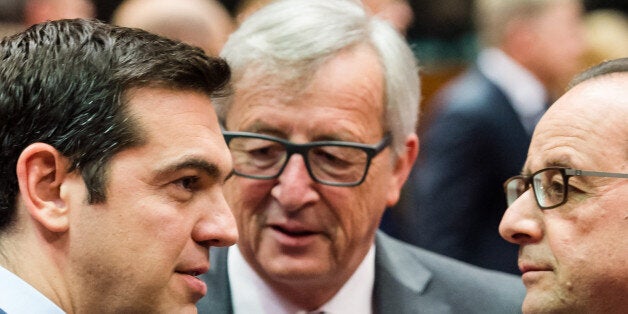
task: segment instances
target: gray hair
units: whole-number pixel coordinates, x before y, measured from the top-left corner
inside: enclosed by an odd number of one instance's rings
[[[478,37],[485,46],[499,46],[504,39],[508,28],[508,24],[514,21],[526,20],[532,18],[541,14],[549,4],[562,1],[575,1],[582,2],[582,0],[475,0],[474,7],[474,19]]]
[[[272,3],[247,18],[237,31],[232,34],[224,47],[221,56],[226,59],[232,70],[233,83],[237,83],[246,74],[262,75],[267,79],[272,78],[273,82],[281,82],[291,84],[305,84],[316,68],[342,50],[362,44],[366,44],[373,47],[378,56],[384,72],[385,94],[385,109],[384,118],[386,131],[391,133],[393,140],[393,149],[398,154],[405,150],[405,137],[416,130],[420,97],[420,85],[415,57],[404,38],[386,22],[368,14],[358,2],[350,0],[284,0]],[[224,123],[229,107],[233,100],[233,96],[213,99],[220,119]]]

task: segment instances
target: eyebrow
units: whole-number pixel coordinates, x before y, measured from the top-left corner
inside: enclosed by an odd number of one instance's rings
[[[260,121],[256,121],[250,126],[244,129],[243,131],[248,132],[268,135],[283,139],[287,139],[288,135],[289,134],[275,127]],[[354,139],[348,133],[341,136],[344,134],[322,135],[312,139],[312,142],[327,141],[334,141],[351,142],[360,144],[364,144],[363,143]]]
[[[287,135],[277,129],[268,125],[267,124],[260,121],[257,121],[242,131],[254,133],[263,134],[274,136],[280,138],[285,138],[286,136]]]
[[[520,174],[523,175],[530,175],[534,172],[544,168],[552,167],[571,168],[575,168],[572,161],[572,157],[565,155],[560,155],[560,156],[549,159],[544,162],[542,167],[533,171],[531,171],[526,162]]]
[[[214,163],[210,163],[203,159],[195,157],[184,157],[184,159],[156,170],[154,175],[158,178],[162,178],[170,174],[183,169],[195,169],[205,173],[209,177],[213,179],[217,179],[221,178],[223,173],[218,166]],[[228,173],[226,180],[230,176]]]

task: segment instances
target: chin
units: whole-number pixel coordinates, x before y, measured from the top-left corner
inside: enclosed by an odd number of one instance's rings
[[[320,280],[325,277],[329,273],[329,269],[320,265],[307,265],[307,262],[292,261],[292,263],[275,264],[264,267],[266,272],[277,280],[286,282],[290,281],[297,282],[304,282],[314,280]]]
[[[534,313],[578,313],[568,309],[572,307],[558,299],[538,298],[531,298],[528,294],[524,300],[522,307],[523,314]]]
[[[189,314],[195,314],[198,312],[195,303],[187,303],[185,304],[171,304],[160,306],[160,307],[149,312],[150,313],[161,313],[166,314],[166,313]]]

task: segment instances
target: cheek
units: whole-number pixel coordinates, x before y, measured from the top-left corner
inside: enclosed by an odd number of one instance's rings
[[[547,239],[552,253],[561,267],[566,267],[576,262],[584,252],[583,251],[586,247],[586,240],[581,237],[588,232],[581,229],[578,225],[578,220],[573,217],[569,218],[560,216],[558,212],[546,213],[545,236]],[[556,216],[551,218],[550,214]]]
[[[377,227],[385,206],[383,202],[378,200],[384,198],[377,196],[383,193],[372,191],[366,183],[356,188],[343,188],[328,192],[323,194],[337,222],[336,223],[340,232],[346,237],[348,242],[363,242],[365,238],[369,237]]]
[[[151,263],[148,259],[160,259],[158,263],[173,264],[185,247],[190,242],[197,209],[191,208],[196,205],[185,206],[168,200],[159,195],[143,196],[136,196],[117,200],[109,205],[106,211],[108,229],[107,233],[118,240],[114,245],[118,246],[118,250],[125,248],[132,255],[145,259],[144,262]]]
[[[546,232],[553,253],[564,276],[568,276],[572,279],[581,281],[600,280],[622,267],[626,271],[626,258],[628,254],[625,249],[628,245],[628,237],[617,236],[625,233],[627,221],[621,221],[615,214],[611,214],[604,209],[597,206],[601,200],[592,201],[590,206],[582,206],[578,208],[566,208],[562,210],[566,213],[579,213],[571,216],[565,215],[551,224],[548,223]]]

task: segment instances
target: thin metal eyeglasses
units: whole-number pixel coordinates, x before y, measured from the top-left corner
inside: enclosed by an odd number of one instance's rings
[[[294,154],[300,154],[303,158],[310,177],[316,182],[327,185],[336,186],[358,186],[364,181],[372,159],[392,143],[391,136],[387,133],[379,143],[372,145],[351,142],[337,141],[319,141],[302,144],[297,144],[277,137],[248,132],[241,132],[223,131],[223,135],[231,153],[235,174],[244,177],[258,179],[274,179],[280,176],[290,158]]]
[[[530,175],[520,175],[509,178],[504,184],[504,190],[506,195],[508,207],[510,206],[532,185],[533,191],[537,205],[542,209],[552,209],[567,203],[567,196],[569,188],[568,181],[570,177],[577,176],[611,177],[618,178],[628,178],[628,174],[579,170],[575,169],[558,167],[548,167],[540,170]]]

